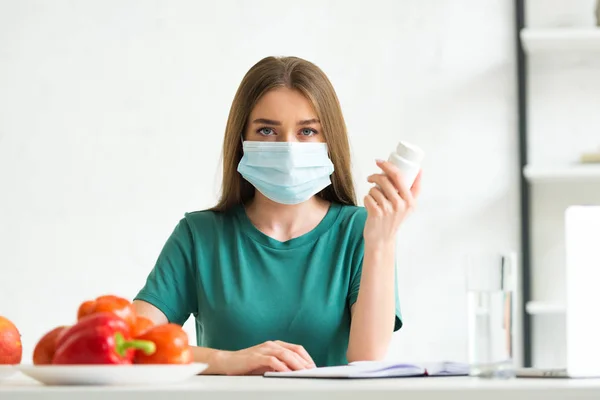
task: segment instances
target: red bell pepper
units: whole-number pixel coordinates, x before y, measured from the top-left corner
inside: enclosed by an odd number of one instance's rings
[[[146,354],[151,354],[155,352],[156,348],[153,342],[142,340],[131,340],[129,325],[121,318],[110,312],[92,314],[83,318],[75,325],[63,331],[57,339],[56,350],[52,363],[57,364],[132,364],[135,348]]]
[[[95,313],[106,312],[111,312],[126,321],[130,328],[134,327],[136,320],[136,315],[132,303],[127,299],[112,295],[106,295],[95,298],[95,300],[86,301],[79,306],[77,318],[79,320],[84,317]]]
[[[154,323],[149,319],[139,315],[136,317],[136,321],[134,325],[131,329],[131,334],[133,338],[137,338],[138,337],[150,329],[154,326]]]
[[[43,337],[39,340],[34,349],[33,356],[33,365],[45,365],[52,364],[52,362],[56,348],[56,343],[58,338],[62,332],[69,328],[67,326],[59,326],[46,333]]]
[[[188,364],[192,362],[192,354],[189,346],[187,333],[178,324],[168,323],[169,324],[160,325],[150,329],[138,337],[138,339],[153,342],[156,346],[156,351],[151,353],[140,351],[135,351],[135,356],[134,363],[139,364]]]

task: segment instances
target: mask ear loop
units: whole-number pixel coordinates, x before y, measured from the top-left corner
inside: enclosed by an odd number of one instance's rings
[[[244,155],[244,148],[243,150],[244,143],[243,132],[240,136],[241,148],[241,152],[243,158]],[[246,205],[244,204],[242,204],[242,206],[244,210],[244,212],[247,212]],[[245,178],[241,177],[241,179],[245,180]],[[255,188],[254,190],[256,190]],[[239,175],[239,172],[238,173]]]
[[[329,145],[326,143],[325,143],[327,147],[327,156],[332,164],[333,166],[333,160],[331,156],[331,153]],[[325,198],[323,194],[326,188],[323,188],[318,194],[317,192],[317,196],[323,199]],[[329,178],[331,179],[331,186],[335,193],[335,189],[333,187],[333,179]],[[336,173],[337,170],[336,169],[334,165],[334,171],[332,174],[332,175]]]

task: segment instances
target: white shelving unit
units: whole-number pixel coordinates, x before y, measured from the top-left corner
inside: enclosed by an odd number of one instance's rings
[[[600,110],[600,82],[600,27],[587,26],[550,28],[552,17],[540,22],[542,14],[552,13],[552,6],[542,0],[537,0],[536,24],[521,29],[519,37],[527,59],[525,78],[527,94],[527,153],[530,164],[524,167],[522,173],[530,185],[530,259],[531,294],[525,306],[526,313],[531,316],[531,351],[533,367],[564,367],[567,361],[565,283],[566,261],[564,243],[564,211],[571,204],[600,204],[600,164],[585,164],[574,162],[585,152],[592,152],[600,147]],[[563,0],[565,10],[573,11],[577,6],[576,2]]]
[[[529,54],[565,52],[600,52],[600,28],[588,28],[572,29],[574,28],[538,29],[534,28],[530,29],[525,28],[521,32],[521,38],[525,51]]]
[[[575,165],[557,166],[529,165],[525,167],[523,172],[526,178],[532,183],[545,182],[555,182],[559,183],[570,182],[595,182],[600,184],[600,164],[573,164]]]

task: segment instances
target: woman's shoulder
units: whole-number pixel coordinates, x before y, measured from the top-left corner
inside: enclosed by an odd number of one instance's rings
[[[344,205],[340,205],[340,217],[347,220],[359,220],[365,221],[367,216],[367,211],[365,207],[360,206]]]
[[[225,212],[221,212],[210,210],[199,210],[197,211],[189,211],[184,213],[183,217],[181,217],[174,232],[176,236],[188,238],[191,242],[200,243],[210,243],[215,237],[219,236],[223,237],[222,233],[230,233],[236,224],[232,223],[236,213],[232,211]]]
[[[224,212],[216,211],[209,209],[205,210],[189,211],[184,214],[183,220],[192,228],[197,227],[203,227],[210,226],[216,224],[221,224],[229,222],[233,218],[235,214],[235,210],[232,210]]]
[[[364,207],[358,206],[340,205],[340,214],[338,220],[341,226],[345,229],[350,229],[357,230],[362,235],[367,216],[367,211]]]

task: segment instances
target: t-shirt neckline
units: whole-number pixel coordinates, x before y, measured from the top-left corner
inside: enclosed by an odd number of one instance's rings
[[[249,218],[243,205],[236,206],[236,214],[242,228],[243,233],[257,242],[267,247],[278,249],[289,249],[298,247],[317,240],[321,236],[334,225],[340,213],[341,205],[337,203],[332,202],[326,214],[316,227],[310,231],[300,236],[283,242],[275,239],[265,234],[255,227]]]

